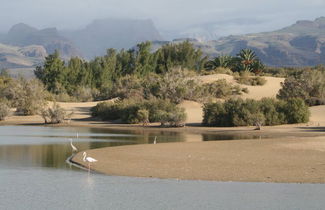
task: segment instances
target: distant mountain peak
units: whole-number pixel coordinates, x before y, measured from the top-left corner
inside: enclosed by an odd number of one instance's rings
[[[68,58],[72,56],[79,56],[80,54],[73,44],[68,40],[60,35],[57,29],[53,27],[51,28],[47,28],[39,30],[39,29],[32,27],[24,23],[19,23],[11,27],[3,42],[6,44],[22,47],[32,45],[39,45],[43,46],[48,54],[52,54],[55,50],[59,50],[60,54],[65,58]]]
[[[10,35],[14,35],[12,34],[16,35],[20,34],[33,33],[38,31],[39,30],[35,28],[24,23],[20,23],[13,25],[9,31],[8,34]]]

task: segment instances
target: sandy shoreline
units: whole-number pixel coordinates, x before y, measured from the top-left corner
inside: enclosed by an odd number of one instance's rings
[[[325,183],[325,137],[316,137],[312,138],[297,138],[253,140],[217,141],[182,143],[168,143],[144,145],[126,146],[98,149],[87,151],[90,156],[100,160],[96,163],[92,164],[91,168],[99,172],[110,175],[165,178],[195,180],[233,181],[256,182],[306,183]],[[78,153],[72,160],[84,166],[82,160],[82,154]]]

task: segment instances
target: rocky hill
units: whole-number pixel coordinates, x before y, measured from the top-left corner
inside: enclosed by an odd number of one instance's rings
[[[311,66],[321,64],[325,64],[325,16],[312,21],[298,21],[294,24],[290,26],[277,31],[251,34],[224,37],[214,41],[199,41],[195,39],[189,39],[196,47],[201,49],[206,54],[210,56],[225,55],[225,54],[236,55],[241,49],[248,48],[253,49],[265,64],[272,66]],[[155,42],[154,45],[156,49],[160,45],[166,43],[164,42]],[[175,43],[186,40],[188,39],[179,39],[172,41]]]
[[[63,58],[68,58],[72,56],[79,56],[81,55],[77,49],[72,42],[60,35],[56,28],[48,28],[40,30],[22,23],[13,26],[5,36],[0,41],[5,44],[22,47],[33,45],[39,45],[43,46],[48,54],[53,53],[57,49],[60,53]]]
[[[39,64],[43,62],[44,59],[47,54],[45,49],[43,46],[35,45],[28,46],[22,47],[12,46],[8,45],[0,44],[0,69],[26,68],[29,68],[34,67]]]

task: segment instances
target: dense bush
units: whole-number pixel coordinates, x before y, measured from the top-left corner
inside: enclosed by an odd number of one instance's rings
[[[267,82],[263,77],[257,76],[252,76],[247,72],[241,72],[239,76],[235,76],[235,79],[238,83],[246,85],[255,86],[262,86]]]
[[[51,123],[52,124],[62,123],[64,121],[65,117],[69,117],[68,116],[65,110],[56,103],[55,103],[51,106],[53,107],[49,107],[42,110],[40,114],[44,120],[45,124]]]
[[[248,126],[255,125],[259,127],[264,124],[265,125],[276,125],[290,123],[301,123],[308,122],[310,114],[308,108],[302,99],[296,98],[289,99],[288,101],[281,101],[269,98],[265,98],[260,101],[253,100],[249,99],[245,100],[241,99],[230,99],[223,103],[219,102],[215,103],[209,103],[205,104],[203,109],[204,115],[203,124],[211,126]]]
[[[39,81],[35,79],[31,80],[27,80],[22,78],[17,79],[13,79],[6,76],[0,76],[0,101],[5,101],[8,106],[17,108],[17,111],[24,115],[30,115],[37,114],[46,103],[46,99],[48,95],[44,88],[43,84]]]
[[[26,80],[21,78],[20,80],[19,78],[13,97],[13,105],[16,106],[18,112],[24,115],[31,115],[38,114],[43,108],[47,103],[46,98],[48,96],[46,91],[45,90],[43,85],[40,81],[35,79],[31,80]]]
[[[291,98],[300,98],[304,100],[310,106],[314,105],[318,105],[325,104],[325,71],[315,70],[307,70],[294,75],[289,77],[284,81],[277,97],[280,99],[287,100]]]
[[[203,89],[202,93],[200,94],[202,98],[206,97],[223,98],[229,98],[229,97],[242,94],[242,92],[248,92],[248,90],[246,89],[241,88],[239,85],[233,85],[229,83],[224,79],[221,79],[214,82],[206,84],[204,84],[202,89]]]
[[[120,120],[125,123],[129,123],[133,124],[136,123],[159,122],[164,126],[166,125],[171,126],[180,126],[184,124],[186,117],[185,110],[166,100],[154,99],[149,100],[141,100],[143,101],[135,100],[122,100],[114,102],[103,102],[99,103],[91,109],[93,117],[98,117],[103,120]]]
[[[0,101],[0,121],[5,120],[5,119],[10,113],[10,109],[6,102],[4,102]]]

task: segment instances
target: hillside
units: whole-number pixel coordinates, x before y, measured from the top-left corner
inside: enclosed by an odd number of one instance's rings
[[[2,43],[10,45],[23,47],[31,45],[39,45],[43,46],[48,54],[52,53],[56,50],[58,50],[63,58],[69,58],[72,56],[76,56],[81,55],[76,48],[72,43],[72,42],[60,35],[56,28],[48,28],[40,30],[25,24],[20,23],[13,26],[6,35],[4,35],[0,41]]]
[[[19,47],[1,44],[0,45],[0,69],[26,68],[33,67],[41,63],[47,54],[45,49],[43,46],[37,45],[32,45],[23,47]]]
[[[325,64],[325,16],[312,21],[298,21],[294,24],[288,27],[276,31],[260,33],[224,37],[214,41],[206,41],[202,42],[195,39],[189,39],[196,47],[201,49],[206,55],[213,56],[224,54],[236,55],[243,48],[252,48],[265,64],[271,66],[312,66],[320,64]],[[173,41],[174,44],[187,39],[178,39]],[[157,47],[163,43],[155,42],[155,47]]]
[[[73,31],[66,31],[60,32],[65,36],[74,42],[79,49],[86,58],[92,58],[96,56],[104,55],[109,47],[110,48],[123,49],[121,48],[127,49],[131,48],[137,44],[144,41],[149,41],[160,40],[162,39],[158,31],[151,20],[120,19],[112,19],[106,19],[96,20],[91,23],[84,28],[79,30]]]

